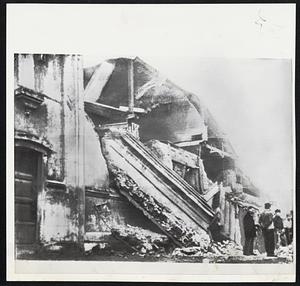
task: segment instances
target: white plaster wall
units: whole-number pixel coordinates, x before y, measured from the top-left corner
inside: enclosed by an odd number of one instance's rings
[[[85,141],[85,185],[90,186],[102,188],[108,187],[109,182],[108,173],[106,162],[102,154],[101,147],[98,135],[94,129],[94,125],[87,115],[85,117],[85,137],[84,135]]]
[[[40,207],[42,212],[40,228],[40,238],[41,242],[45,243],[49,243],[52,241],[58,241],[71,240],[72,238],[70,233],[69,228],[70,208],[63,202],[58,201],[54,203],[51,194],[47,194],[42,197],[39,201]]]

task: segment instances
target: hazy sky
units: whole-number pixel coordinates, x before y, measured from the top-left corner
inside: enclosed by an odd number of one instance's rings
[[[295,49],[295,6],[286,4],[276,5],[265,4],[233,5],[74,5],[71,9],[69,5],[8,5],[8,58],[13,59],[13,52],[30,53],[75,53],[84,55],[84,66],[91,66],[111,57],[128,56],[138,56],[158,70],[172,81],[185,89],[201,96],[221,126],[228,135],[240,158],[241,163],[245,170],[257,185],[280,201],[284,205],[288,205],[293,187],[292,174],[292,86],[292,67],[290,59],[294,59]],[[263,60],[253,60],[257,58],[266,58]]]

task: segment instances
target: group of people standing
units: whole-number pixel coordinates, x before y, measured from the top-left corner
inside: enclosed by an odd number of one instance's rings
[[[293,215],[292,211],[288,214],[287,214],[285,219],[281,219],[281,211],[277,208],[273,214],[270,203],[265,203],[263,212],[259,214],[253,207],[248,207],[245,215],[243,219],[243,226],[245,239],[244,243],[243,252],[244,255],[255,255],[254,250],[254,244],[255,240],[260,242],[260,245],[264,244],[264,249],[269,257],[275,256],[275,248],[281,246],[279,245],[286,246],[292,243],[293,239]],[[222,242],[229,239],[228,236],[224,235],[223,227],[221,220],[222,215],[220,210],[218,207],[215,211],[215,216],[208,228],[208,230],[212,240],[218,242]],[[263,239],[259,238],[263,237]]]
[[[250,207],[248,208],[243,220],[245,239],[244,247],[243,252],[244,255],[255,255],[253,251],[255,238],[260,230],[261,231],[264,239],[264,244],[267,256],[275,256],[274,252],[276,247],[290,245],[293,239],[293,213],[287,214],[284,220],[281,217],[281,211],[278,209],[276,209],[274,215],[271,209],[271,204],[266,202],[264,206],[264,210],[258,217],[254,208]]]

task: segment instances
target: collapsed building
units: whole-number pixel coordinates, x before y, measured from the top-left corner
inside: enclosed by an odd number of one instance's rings
[[[149,236],[157,236],[178,247],[207,245],[209,241],[207,230],[214,217],[216,208],[220,209],[224,236],[238,244],[243,244],[243,232],[242,221],[245,206],[259,207],[259,191],[237,165],[237,156],[229,141],[198,96],[182,89],[163,76],[156,70],[138,58],[120,58],[108,60],[94,67],[83,69],[81,56],[75,55],[15,55],[15,230],[17,247],[73,243],[83,247],[90,244],[110,242],[122,233],[133,229],[136,236],[141,232],[147,232]]]

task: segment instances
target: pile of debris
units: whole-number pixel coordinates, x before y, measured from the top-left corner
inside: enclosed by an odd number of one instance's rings
[[[210,242],[209,234],[202,229],[195,230],[187,226],[183,220],[175,215],[170,209],[159,202],[153,197],[146,193],[123,171],[116,167],[111,169],[111,173],[113,176],[116,188],[131,201],[134,201],[134,204],[139,207],[148,218],[157,223],[166,234],[167,232],[174,241],[183,246],[197,246],[201,248],[207,248]]]
[[[213,255],[218,256],[218,255],[231,256],[239,256],[243,254],[243,251],[242,246],[241,246],[237,244],[233,241],[229,241],[227,240],[222,243],[218,242],[212,242],[209,248],[210,249],[212,250]]]
[[[199,261],[203,262],[206,260],[210,263],[291,263],[293,260],[293,246],[291,245],[283,247],[283,245],[277,249],[275,253],[277,257],[267,257],[265,253],[261,254],[255,249],[255,255],[251,256],[247,256],[243,255],[243,251],[241,246],[232,241],[224,241],[223,243],[217,242],[211,242],[208,248],[204,250],[198,247],[177,248],[173,251],[172,256],[174,258],[183,259],[186,261]]]
[[[177,248],[173,251],[172,256],[177,257],[193,257],[212,258],[221,256],[225,257],[234,256],[238,256],[242,255],[243,251],[242,252],[242,247],[236,244],[235,242],[231,241],[224,241],[223,243],[217,242],[210,242],[210,243],[207,248],[196,247],[178,248]]]
[[[170,244],[169,238],[165,235],[153,232],[139,227],[136,227],[129,225],[125,226],[120,226],[111,230],[113,237],[123,242],[135,252],[142,254],[154,254],[165,253]]]
[[[292,262],[293,260],[293,245],[291,244],[287,246],[280,246],[275,252],[276,256],[282,258],[286,258],[288,262]]]

